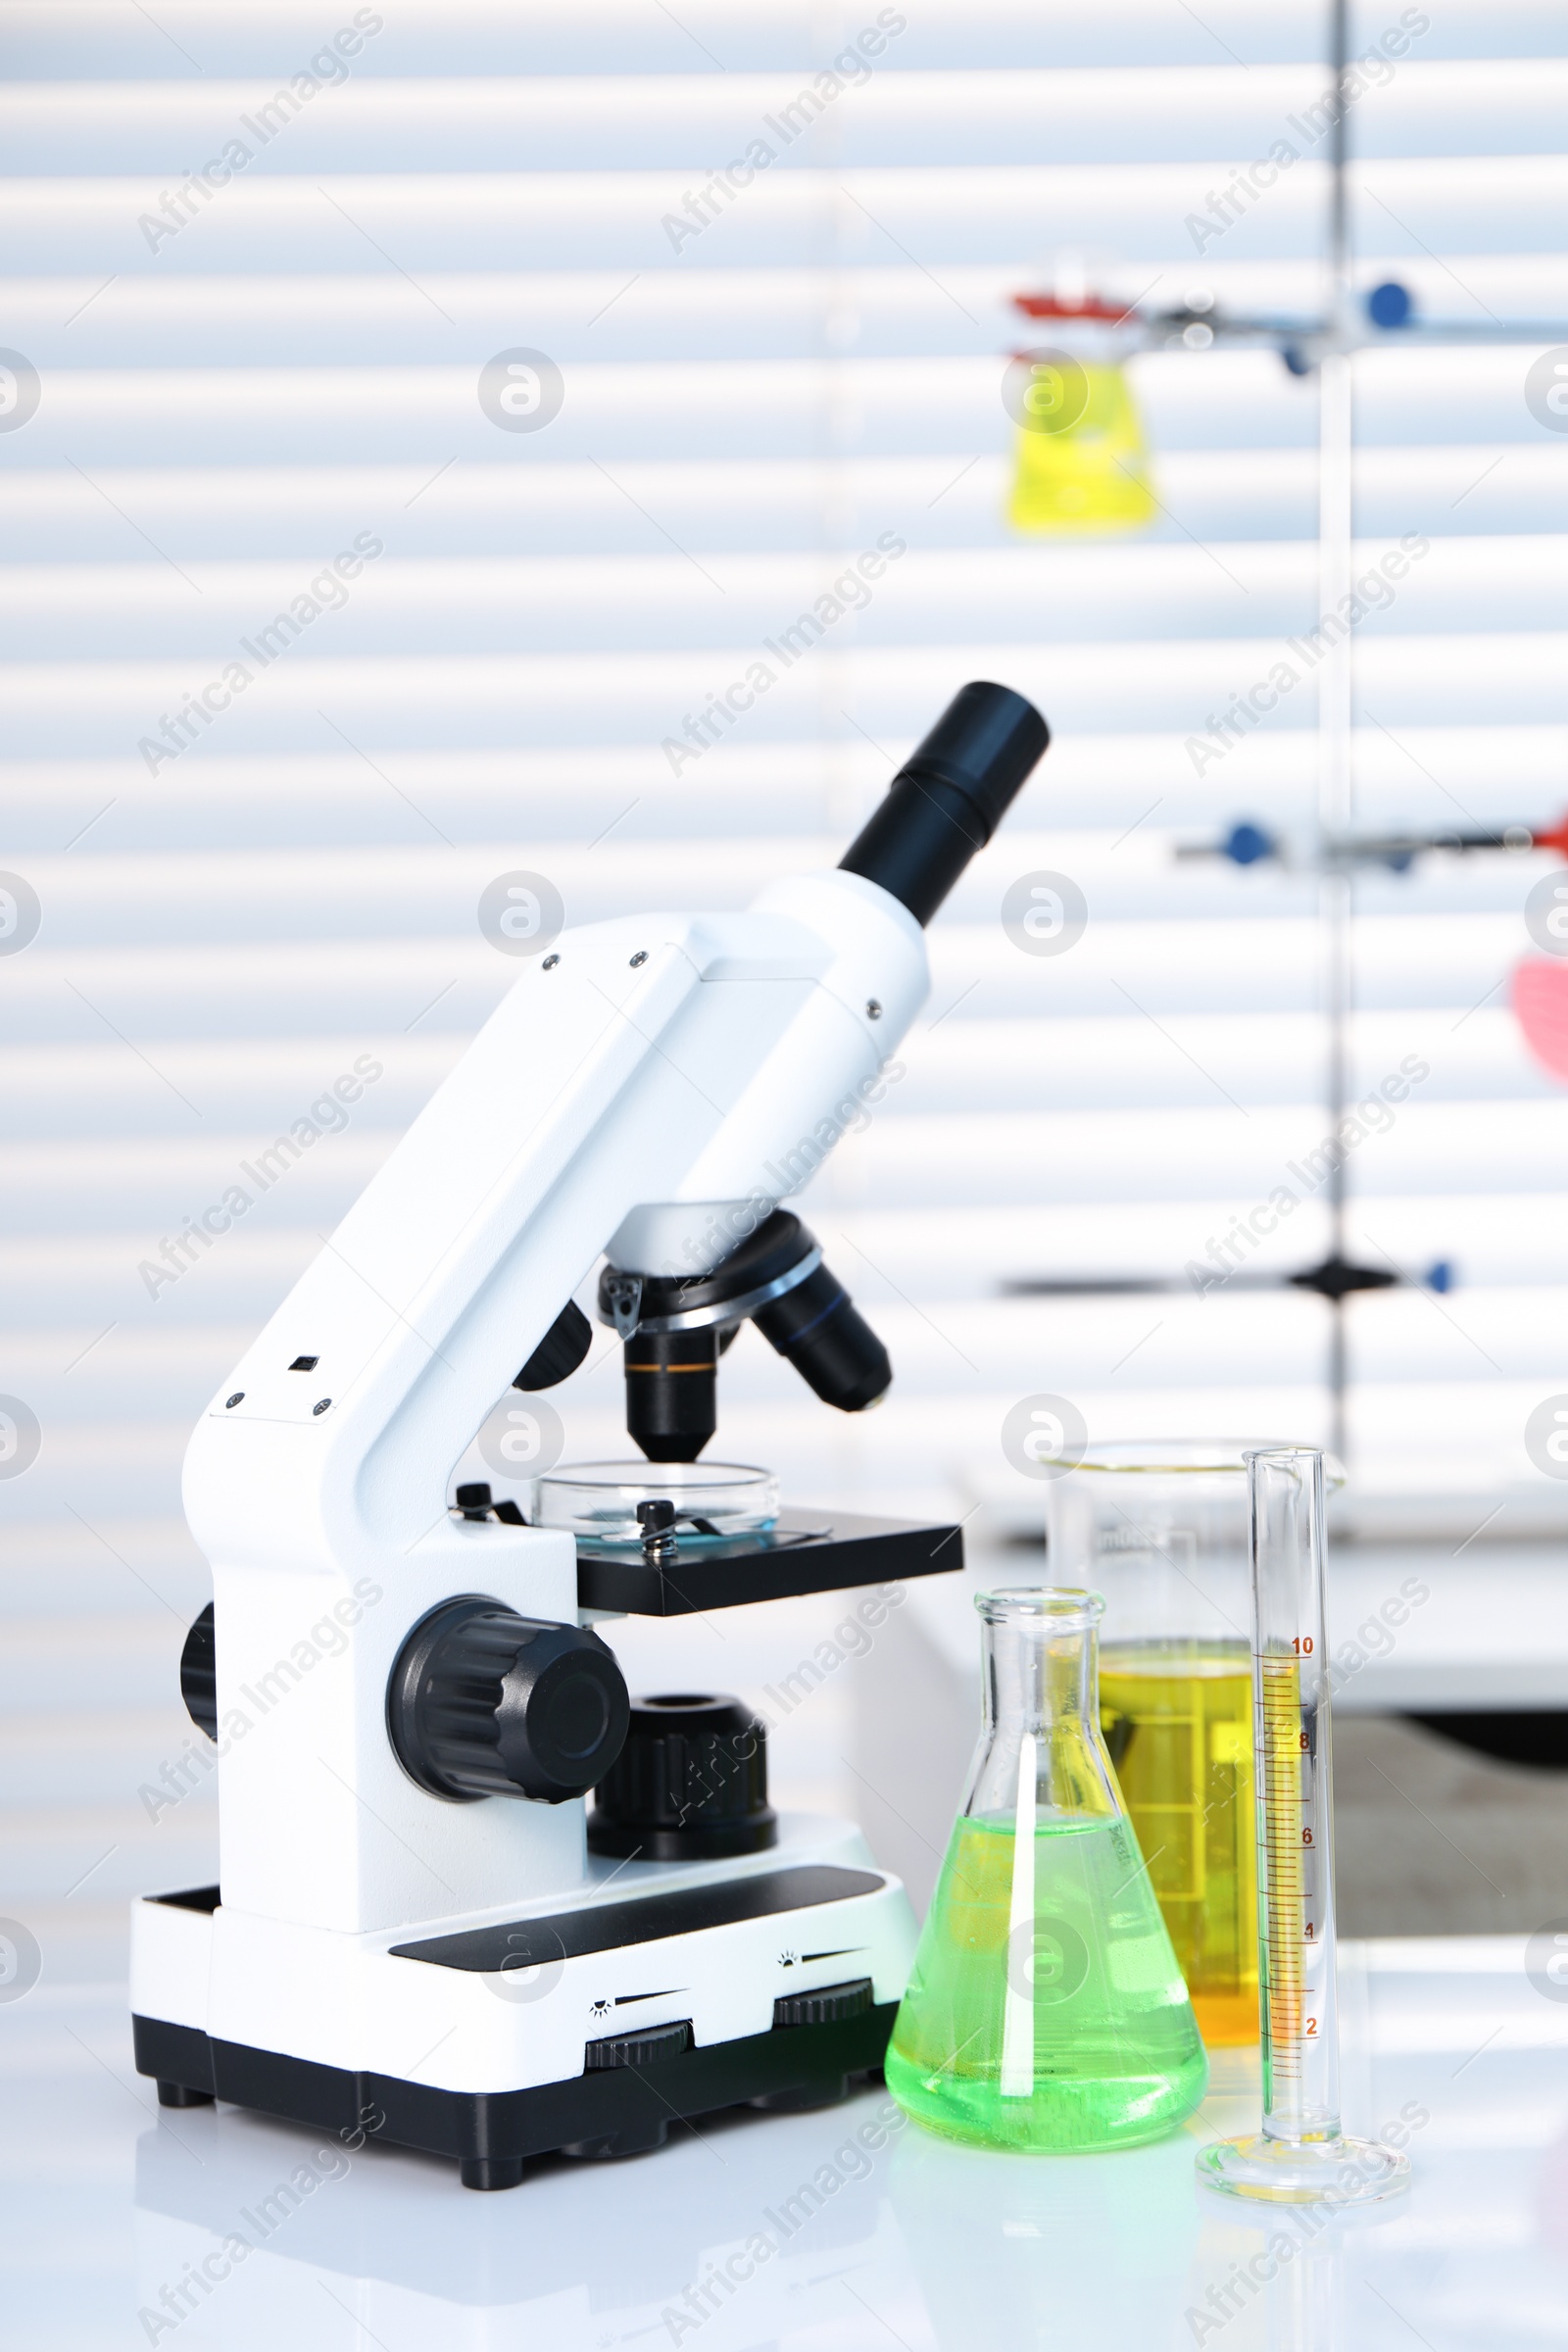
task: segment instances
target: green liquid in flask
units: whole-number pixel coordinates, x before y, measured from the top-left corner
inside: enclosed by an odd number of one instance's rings
[[[1199,2104],[1206,2087],[1208,2065],[1185,1986],[1134,1836],[1123,1818],[1039,1821],[1033,1836],[1033,1885],[1019,1904],[1016,1835],[1012,1821],[960,1817],[953,1836],[886,2060],[886,2082],[907,2114],[944,2135],[987,2146],[1057,2152],[1087,2152],[1133,2145],[1164,2135]]]
[[[975,1595],[983,1624],[982,1735],[886,2058],[886,2082],[907,2114],[947,2136],[996,2148],[1081,2153],[1135,2145],[1166,2134],[1199,2103],[1207,2085],[1207,2062],[1190,2000],[1098,1723],[1097,1630],[1105,1602],[1086,1590],[1009,1589]]]

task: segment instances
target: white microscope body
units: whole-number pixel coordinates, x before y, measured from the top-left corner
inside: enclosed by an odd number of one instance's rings
[[[922,922],[880,881],[844,869],[774,883],[741,915],[641,915],[567,931],[521,975],[202,1415],[185,1459],[185,1510],[213,1570],[221,1886],[136,1904],[132,1992],[140,2064],[170,2105],[220,2096],[315,2124],[366,2129],[459,2157],[470,2186],[509,2186],[542,2147],[605,2154],[655,2142],[674,2113],[830,2094],[878,2060],[914,1947],[908,1899],[849,1824],[787,1817],[777,1844],[734,1859],[606,1863],[586,1851],[584,1799],[488,1795],[460,1802],[417,1784],[389,1737],[389,1686],[412,1630],[442,1604],[480,1594],[535,1629],[582,1625],[576,1546],[566,1531],[455,1515],[448,1481],[476,1431],[601,1256],[628,1275],[704,1277],[778,1198],[780,1169],[874,1077],[927,997]],[[778,2001],[869,1979],[853,2016],[780,2027]],[[806,2075],[782,2062],[816,2035],[825,2060]],[[1004,688],[966,688],[1028,713],[1044,749],[1043,723]],[[921,797],[952,798],[934,766]]]

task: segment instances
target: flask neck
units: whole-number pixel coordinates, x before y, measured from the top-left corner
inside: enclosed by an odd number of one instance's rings
[[[1058,1726],[1083,1725],[1096,1719],[1098,1696],[1098,1630],[1092,1622],[1075,1629],[1008,1618],[987,1620],[983,1636],[983,1698],[985,1729],[991,1733],[1008,1729],[1048,1735]]]
[[[1014,1815],[1019,1805],[1020,1775],[1033,1778],[1035,1810],[1058,1817],[1111,1817],[1121,1810],[1098,1720],[1098,1623],[1104,1604],[1097,1594],[1082,1592],[1037,1591],[985,1593],[976,1598],[983,1621],[983,1727],[962,1810],[968,1815]]]

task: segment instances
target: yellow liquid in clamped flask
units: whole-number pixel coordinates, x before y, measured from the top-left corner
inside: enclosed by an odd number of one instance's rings
[[[1251,1661],[1245,1643],[1195,1653],[1189,1644],[1111,1646],[1102,1652],[1100,1722],[1204,2040],[1212,2047],[1253,2042],[1258,2034],[1257,1941]]]
[[[978,1595],[986,1632],[984,1731],[885,2062],[888,2086],[908,2115],[945,2136],[995,2148],[1081,2154],[1163,2137],[1197,2106],[1207,2085],[1207,2063],[1191,2003],[1131,1826],[1123,1815],[1095,1714],[1097,1595],[1072,1591],[1020,1591]]]
[[[1147,451],[1139,414],[1122,367],[1108,362],[1070,360],[1064,357],[1020,362],[1014,377],[1015,414],[1019,419],[1008,521],[1021,531],[1066,533],[1138,528],[1151,522],[1158,510],[1149,480]]]

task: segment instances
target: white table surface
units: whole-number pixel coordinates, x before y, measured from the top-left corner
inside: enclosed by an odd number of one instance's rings
[[[1256,2054],[1221,2054],[1206,2106],[1189,2128],[1153,2148],[1093,2159],[1017,2158],[953,2148],[906,2125],[880,2088],[814,2116],[708,2118],[660,2152],[611,2165],[542,2164],[512,2193],[464,2192],[453,2168],[382,2146],[350,2153],[330,2137],[220,2108],[160,2114],[151,2084],[133,2074],[122,1991],[36,1988],[0,2009],[1,2306],[7,2342],[30,2352],[119,2352],[150,2343],[239,2352],[598,2352],[701,2345],[703,2352],[1044,2352],[1227,2351],[1508,2352],[1568,2343],[1568,2003],[1534,1989],[1522,1938],[1473,1938],[1347,1945],[1341,1952],[1347,2125],[1364,2130],[1412,2111],[1413,2188],[1398,2202],[1308,2231],[1298,2219],[1239,2207],[1197,2186],[1192,2154],[1204,2139],[1255,2126]],[[176,2325],[161,2326],[160,2298],[238,2232],[252,2248]],[[685,2295],[761,2232],[771,2243],[750,2275],[703,2308]],[[1210,2303],[1283,2230],[1298,2248],[1272,2283]],[[274,2196],[305,2165],[317,2183],[294,2204]]]

